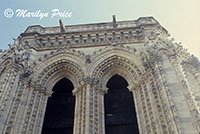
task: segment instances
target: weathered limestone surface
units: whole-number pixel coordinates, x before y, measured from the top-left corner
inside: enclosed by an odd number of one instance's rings
[[[51,95],[53,86],[61,79],[65,77],[72,81],[74,86],[73,95],[76,97],[73,134],[105,134],[104,103],[104,96],[108,89],[106,85],[108,81],[113,75],[118,74],[127,80],[129,90],[133,93],[140,134],[200,134],[200,64],[198,60],[195,56],[191,55],[179,44],[170,39],[167,31],[152,17],[144,17],[137,20],[117,22],[115,16],[113,16],[113,22],[92,24],[53,27],[29,26],[15,41],[8,50],[0,51],[0,133],[5,134],[37,134],[41,133],[48,99]]]

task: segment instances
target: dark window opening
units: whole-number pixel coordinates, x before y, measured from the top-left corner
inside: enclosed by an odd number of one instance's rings
[[[75,98],[72,94],[72,90],[74,89],[72,82],[66,78],[64,78],[57,82],[53,88],[53,92],[54,92],[50,98],[48,100],[45,116],[42,130],[42,134],[73,134],[74,113],[75,102]]]
[[[108,92],[105,96],[104,100],[105,110],[105,128],[106,134],[139,134],[137,119],[136,114],[133,97],[132,93],[127,89],[128,84],[126,80],[122,77],[118,75],[115,75],[108,81],[107,86],[109,88]]]

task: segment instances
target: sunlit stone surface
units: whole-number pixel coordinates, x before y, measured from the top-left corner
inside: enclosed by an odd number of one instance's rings
[[[113,22],[65,26],[61,20],[58,27],[43,27],[39,25],[30,26],[16,39],[14,44],[10,45],[8,50],[0,51],[0,133],[5,134],[62,134],[66,133],[70,134],[138,134],[200,134],[200,65],[199,60],[194,56],[189,54],[181,45],[169,37],[169,33],[152,17],[144,17],[131,21],[120,21],[119,23],[113,15]]]

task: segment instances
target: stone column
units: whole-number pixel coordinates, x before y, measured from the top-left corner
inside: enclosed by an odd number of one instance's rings
[[[96,134],[105,134],[105,117],[104,102],[104,96],[108,89],[105,86],[104,88],[100,86],[95,86],[94,95],[94,113],[95,121],[94,119],[95,125],[99,124],[98,125],[97,127],[96,125],[96,131],[97,129]]]
[[[160,61],[158,65],[159,72],[161,77],[159,78],[162,80],[163,86],[162,94],[160,95],[167,95],[168,99],[165,100],[169,102],[170,110],[166,110],[168,111],[172,111],[174,117],[173,118],[174,122],[175,120],[176,127],[176,131],[173,132],[181,133],[185,132],[186,133],[197,134],[197,131],[193,124],[193,121],[191,113],[189,106],[190,105],[185,97],[185,95],[184,91],[185,87],[181,79],[182,76],[179,74],[183,73],[181,69],[176,67],[179,65],[174,62],[170,61],[170,57],[164,54],[160,57]],[[168,120],[168,115],[165,116],[167,117],[166,119]]]
[[[86,120],[85,122],[86,106],[86,92],[84,87],[83,86],[79,86],[81,87],[76,88],[73,90],[73,94],[74,94],[76,99],[75,102],[74,122],[74,126],[73,133],[76,134],[85,134],[85,124]]]
[[[19,73],[20,67],[14,64],[10,65],[9,65],[1,72],[0,79],[0,133],[2,133],[6,132],[7,126],[10,126],[8,125],[13,123],[11,122],[9,122],[9,120],[13,104],[15,96],[17,92],[18,79],[19,79],[18,75]]]
[[[73,93],[76,97],[75,115],[74,126],[74,134],[103,134],[105,133],[104,126],[104,96],[103,89],[99,86],[98,86],[90,79],[84,80],[86,81],[81,82],[81,86],[77,88],[73,91]]]
[[[148,133],[147,132],[146,130],[147,122],[145,122],[145,118],[143,112],[144,108],[143,110],[144,103],[141,101],[145,101],[144,98],[144,96],[140,93],[142,93],[142,89],[141,84],[143,83],[139,83],[136,85],[132,86],[128,86],[129,91],[133,93],[134,103],[135,101],[135,107],[136,113],[138,124],[139,133],[144,134]]]
[[[28,95],[24,95],[26,99],[24,100],[23,100],[25,104],[25,107],[21,107],[20,112],[21,115],[18,120],[21,120],[21,123],[15,128],[18,128],[18,133],[26,134],[30,134],[41,133],[46,107],[47,101],[52,92],[47,90],[41,86],[33,86],[30,91],[26,91],[28,92]]]
[[[159,91],[161,89],[158,89],[158,88],[154,82],[157,82],[155,77],[156,76],[152,76],[152,72],[150,71],[148,72],[146,72],[136,84],[128,87],[131,92],[133,93],[135,105],[136,112],[139,130],[140,133],[145,134],[165,133],[169,133],[168,128],[171,126],[167,126],[165,114]]]
[[[187,107],[190,111],[190,113],[191,114],[187,115],[190,120],[190,121],[193,126],[193,133],[197,132],[200,133],[200,112],[197,101],[195,100],[195,96],[192,90],[192,87],[190,86],[196,85],[200,86],[199,85],[198,81],[193,80],[192,83],[189,83],[187,77],[186,73],[182,65],[181,64],[182,60],[175,56],[173,56],[172,58],[171,56],[171,61],[173,64],[174,68],[176,71],[178,78],[178,79],[181,83],[183,88],[182,87],[182,92],[184,96],[184,98],[187,103]],[[189,79],[192,80],[192,78]],[[197,89],[199,88],[198,86]],[[193,85],[190,85],[191,84]]]
[[[6,129],[3,131],[8,134],[13,133],[18,133],[18,129],[20,128],[21,123],[24,111],[23,111],[24,106],[24,102],[23,100],[28,96],[24,95],[27,94],[28,90],[28,86],[26,82],[20,80],[17,88],[16,94],[14,98],[13,103],[11,107],[10,113],[8,118],[7,121]]]
[[[75,106],[74,119],[74,124],[73,133],[76,134],[80,134],[81,132],[82,115],[82,104],[81,100],[82,98],[81,87],[77,88],[74,88],[73,93],[74,96],[75,94],[75,100],[76,98],[75,102]]]
[[[163,60],[161,60],[161,57],[157,57],[153,63],[152,71],[152,75],[150,76],[149,87],[151,91],[152,98],[154,98],[153,100],[155,112],[156,112],[156,119],[160,122],[157,124],[157,128],[158,126],[160,132],[158,133],[170,133],[176,134],[181,133],[176,115],[174,105],[171,94],[169,92],[168,86],[166,86],[167,81],[165,75],[166,71],[168,71],[163,68]]]
[[[52,94],[53,93],[52,91],[40,86],[41,87],[37,88],[38,92],[39,92],[38,99],[38,103],[35,104],[35,111],[32,115],[32,120],[34,121],[35,119],[35,122],[33,122],[33,126],[34,126],[32,129],[32,134],[40,134],[42,131],[43,124],[46,110],[48,99]]]
[[[181,67],[184,72],[184,76],[186,81],[187,81],[189,88],[190,86],[191,91],[195,98],[196,103],[197,101],[197,105],[200,109],[200,81],[199,77],[200,78],[198,73],[197,68],[195,68],[191,65],[188,63],[184,64],[184,65],[180,63]]]
[[[50,93],[40,86],[36,86],[35,83],[31,83],[30,81],[26,81],[26,79],[20,79],[18,85],[16,92],[10,112],[6,127],[4,133],[11,134],[30,134],[41,133],[42,125],[46,107],[47,100]]]
[[[20,123],[17,123],[15,127],[16,131],[14,132],[18,133],[22,133],[23,134],[28,133],[29,119],[30,121],[32,110],[33,112],[34,102],[35,101],[36,101],[37,92],[34,87],[33,87],[29,85],[29,87],[27,84],[27,88],[23,89],[25,90],[23,95],[22,96],[21,103],[21,107],[20,105],[19,111],[17,115],[17,117],[16,117],[19,122]]]

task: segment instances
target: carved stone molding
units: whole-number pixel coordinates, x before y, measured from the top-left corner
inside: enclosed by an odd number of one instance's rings
[[[70,80],[74,86],[73,93],[75,97],[75,109],[73,134],[105,134],[104,96],[109,89],[106,86],[110,78],[117,74],[121,76],[127,81],[129,90],[133,95],[135,106],[137,119],[139,126],[139,132],[142,134],[178,134],[187,133],[196,134],[200,132],[200,67],[200,62],[196,57],[188,53],[181,45],[181,43],[175,43],[174,39],[170,37],[167,31],[152,17],[143,17],[133,21],[117,21],[113,15],[113,21],[106,23],[66,26],[62,22],[59,27],[30,26],[16,39],[14,39],[14,44],[9,46],[8,50],[0,51],[0,133],[12,134],[37,134],[41,133],[48,99],[53,93],[52,89],[59,80],[66,78]]]

